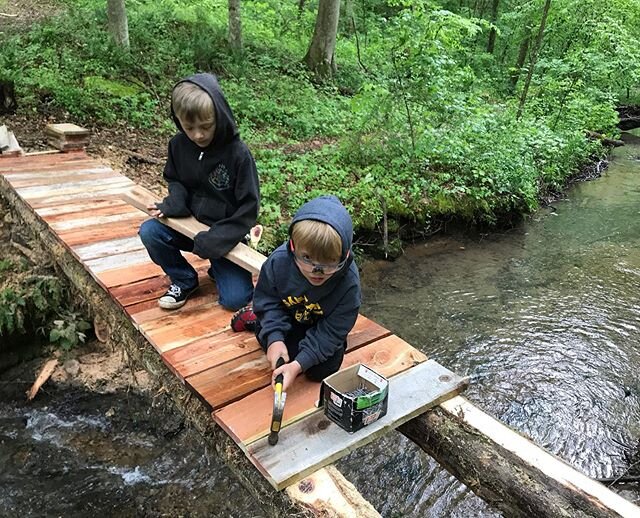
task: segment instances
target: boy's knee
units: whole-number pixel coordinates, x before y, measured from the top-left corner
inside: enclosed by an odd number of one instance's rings
[[[158,238],[158,229],[157,225],[163,225],[154,219],[149,219],[142,223],[139,229],[138,234],[144,245]]]
[[[320,382],[332,374],[333,374],[339,370],[340,364],[322,364],[309,368],[305,373],[306,377],[311,381],[316,382]]]
[[[219,304],[224,308],[232,311],[236,311],[249,304],[251,297],[245,297],[241,298],[237,297],[219,297]]]

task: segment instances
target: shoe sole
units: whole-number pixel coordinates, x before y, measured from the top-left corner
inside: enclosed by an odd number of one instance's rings
[[[192,289],[183,301],[174,301],[172,302],[168,300],[164,300],[163,301],[164,297],[162,297],[158,300],[158,304],[160,308],[165,309],[177,309],[185,305],[191,295],[193,295],[197,291],[198,287]]]
[[[159,307],[163,309],[177,309],[185,305],[187,301],[186,299],[183,301],[178,302],[162,301],[161,298],[158,302]]]

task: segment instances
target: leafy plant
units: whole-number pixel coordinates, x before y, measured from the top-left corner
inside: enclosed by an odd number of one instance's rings
[[[85,342],[86,336],[85,332],[91,328],[91,324],[81,319],[79,313],[68,311],[59,314],[60,318],[52,321],[53,326],[49,334],[49,339],[51,343],[57,344],[66,351],[68,351],[79,344]]]

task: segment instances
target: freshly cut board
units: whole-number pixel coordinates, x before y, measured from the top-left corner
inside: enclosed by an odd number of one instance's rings
[[[467,380],[450,371],[431,359],[389,379],[389,397],[387,414],[382,418],[352,434],[348,433],[326,418],[323,412],[317,412],[280,431],[279,440],[276,446],[269,445],[266,437],[254,442],[247,447],[248,457],[275,489],[279,490],[302,479],[312,472],[333,462],[431,408],[460,393],[467,385]]]

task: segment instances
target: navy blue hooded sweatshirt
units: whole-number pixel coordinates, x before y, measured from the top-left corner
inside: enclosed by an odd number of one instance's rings
[[[157,206],[166,217],[182,217],[193,216],[200,222],[210,226],[209,230],[196,234],[193,253],[205,259],[216,259],[223,256],[242,240],[256,222],[259,206],[259,184],[255,162],[248,148],[240,138],[231,110],[213,74],[194,74],[182,81],[194,83],[208,93],[214,104],[216,124],[213,141],[205,148],[201,148],[187,137],[171,107],[173,118],[180,132],[169,141],[168,157],[163,174],[168,183],[169,195]]]
[[[289,232],[294,224],[302,220],[317,220],[331,225],[340,235],[342,242],[342,260],[349,254],[345,266],[334,274],[320,286],[314,286],[308,282],[297,267],[293,253],[288,243],[283,244],[271,254],[262,267],[255,291],[253,307],[261,327],[258,338],[261,343],[267,346],[276,341],[284,341],[288,333],[296,326],[303,326],[306,330],[304,337],[299,343],[297,357],[290,360],[297,360],[304,371],[327,360],[345,345],[347,336],[355,324],[361,302],[359,274],[350,252],[352,241],[352,221],[346,209],[335,196],[321,196],[306,203],[298,211],[292,220]]]

